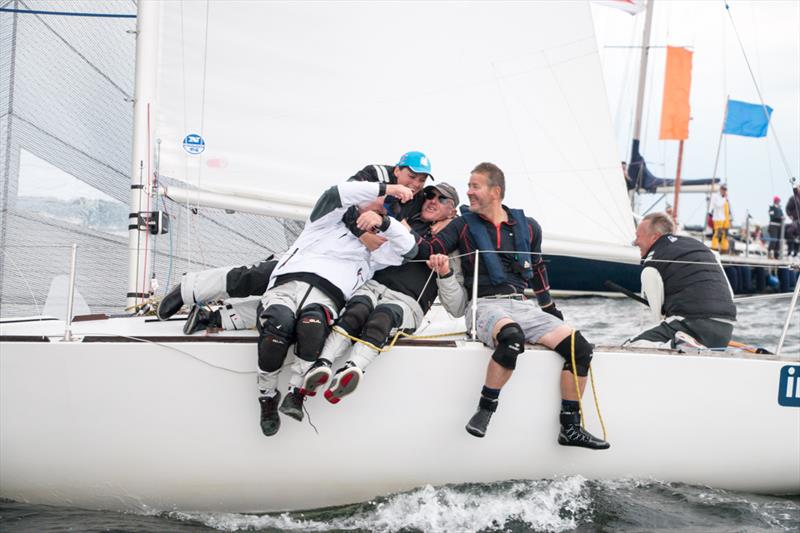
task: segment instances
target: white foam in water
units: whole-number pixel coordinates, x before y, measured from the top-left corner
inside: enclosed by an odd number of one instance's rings
[[[428,486],[408,492],[390,496],[370,509],[351,516],[336,518],[324,522],[303,519],[301,515],[286,513],[279,515],[257,515],[222,513],[170,513],[171,518],[198,521],[216,529],[231,531],[273,528],[287,530],[320,531],[357,529],[388,533],[406,529],[414,529],[429,532],[473,532],[503,528],[510,521],[521,522],[536,530],[559,532],[575,529],[581,517],[589,517],[591,504],[586,478],[578,476],[538,481],[529,481],[437,488]]]

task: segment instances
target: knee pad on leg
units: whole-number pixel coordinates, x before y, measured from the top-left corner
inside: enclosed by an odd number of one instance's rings
[[[271,305],[260,313],[258,321],[258,328],[260,333],[258,347],[258,363],[259,369],[265,372],[273,372],[281,368],[285,359],[288,349],[294,338],[295,316],[291,309],[283,305]]]
[[[575,334],[575,362],[577,375],[583,377],[587,376],[592,358],[593,346],[582,335],[578,330]],[[572,371],[571,336],[568,336],[553,349],[566,360],[562,370]]]
[[[300,312],[296,326],[296,332],[297,342],[295,352],[300,359],[307,361],[314,361],[319,357],[331,327],[332,321],[332,315],[328,309],[320,304],[312,304],[303,308]]]
[[[348,301],[342,314],[337,323],[345,332],[352,336],[357,336],[362,330],[370,314],[373,310],[373,306],[371,300],[365,296],[355,296]]]
[[[387,344],[389,335],[392,329],[398,327],[402,324],[402,311],[398,306],[391,304],[381,304],[376,307],[367,320],[362,332],[361,338],[379,348],[381,348]]]
[[[524,352],[525,337],[522,328],[516,323],[511,323],[504,326],[497,335],[497,341],[495,350],[491,358],[501,366],[510,370],[514,370],[516,366],[517,357]]]

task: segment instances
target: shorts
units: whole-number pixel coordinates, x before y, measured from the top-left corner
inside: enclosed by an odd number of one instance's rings
[[[523,330],[527,342],[537,343],[542,336],[565,324],[559,319],[541,310],[535,301],[529,300],[479,298],[477,304],[477,317],[476,326],[478,339],[488,346],[495,348],[495,343],[492,334],[498,321],[507,318],[517,323]],[[472,306],[468,305],[466,315],[467,332],[471,332],[472,322]]]

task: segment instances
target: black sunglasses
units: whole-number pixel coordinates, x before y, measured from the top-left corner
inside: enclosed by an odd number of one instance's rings
[[[439,203],[445,205],[450,198],[437,193],[435,190],[431,189],[432,190],[425,191],[424,195],[427,200],[438,199]]]

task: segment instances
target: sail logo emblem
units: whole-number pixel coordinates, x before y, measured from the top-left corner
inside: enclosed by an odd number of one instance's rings
[[[780,374],[778,393],[778,402],[780,406],[800,407],[800,366],[795,366],[787,365],[782,368]]]
[[[205,148],[205,141],[200,135],[196,134],[188,134],[183,141],[183,147],[186,152],[192,155],[197,155],[203,152]]]

